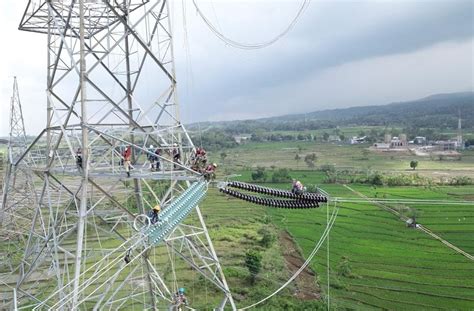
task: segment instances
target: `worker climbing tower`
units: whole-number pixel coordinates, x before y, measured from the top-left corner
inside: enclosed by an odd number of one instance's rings
[[[182,258],[180,270],[193,269],[223,296],[217,308],[222,309],[227,305],[236,308],[198,205],[206,192],[207,184],[200,174],[189,168],[194,146],[179,118],[169,1],[159,0],[29,0],[20,24],[20,30],[46,34],[47,46],[46,127],[23,152],[12,161],[12,170],[24,166],[33,177],[31,195],[34,214],[26,218],[28,231],[22,256],[12,262],[17,265],[10,278],[6,279],[15,294],[7,304],[36,309],[117,309],[131,307],[149,310],[169,306],[180,281],[174,258]],[[147,214],[157,204],[162,206],[158,223],[151,224]],[[148,159],[152,155],[159,163],[158,169],[150,170]],[[6,196],[6,207],[12,197]]]

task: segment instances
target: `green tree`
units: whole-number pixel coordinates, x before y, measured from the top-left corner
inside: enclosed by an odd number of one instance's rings
[[[268,248],[272,245],[276,238],[275,237],[271,230],[266,227],[262,227],[262,228],[258,230],[258,232],[261,236],[261,238],[260,243],[263,247]]]
[[[248,250],[245,255],[245,265],[249,271],[251,284],[254,284],[257,276],[261,269],[261,264],[262,256],[258,251],[252,250]]]
[[[410,163],[410,166],[414,171],[418,165],[418,161],[414,160],[413,159]]]
[[[369,177],[369,183],[373,185],[379,185],[379,186],[383,185],[383,180],[382,175],[381,175],[378,173],[375,174]]]
[[[324,132],[323,135],[323,140],[327,142],[329,138],[330,135],[326,132]]]
[[[261,181],[265,182],[267,178],[267,174],[265,171],[265,167],[257,167],[257,169],[254,173],[253,171],[251,175],[253,181]]]

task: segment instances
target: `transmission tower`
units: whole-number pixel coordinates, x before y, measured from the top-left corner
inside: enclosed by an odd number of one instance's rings
[[[32,182],[31,172],[28,167],[33,164],[30,157],[26,158],[22,165],[16,165],[18,158],[24,153],[27,148],[27,140],[17,80],[14,76],[13,87],[13,92],[10,104],[10,119],[9,123],[10,127],[6,169],[3,182],[3,186],[2,203],[0,207],[0,215],[1,241],[7,246],[5,252],[2,252],[2,266],[7,265],[12,271],[11,258],[18,257],[21,253],[19,246],[25,243],[25,239],[28,235],[28,227],[35,208],[35,193]]]
[[[14,273],[1,282],[11,285],[17,297],[5,303],[30,309],[92,309],[137,307],[141,309],[165,308],[170,305],[178,283],[173,258],[178,257],[190,268],[199,273],[223,295],[217,308],[222,309],[227,305],[236,308],[198,205],[207,190],[207,183],[200,174],[190,169],[192,154],[195,148],[179,117],[169,4],[167,0],[58,0],[36,1],[30,0],[20,23],[20,30],[42,33],[47,37],[47,125],[25,151],[12,162],[12,167],[26,166],[33,179],[34,214],[29,220],[29,231],[22,256]],[[146,214],[157,203],[163,208],[158,223],[152,225]],[[159,169],[151,171],[147,159],[151,155],[158,157]],[[129,162],[125,149],[132,150]],[[156,147],[161,153],[153,153]]]

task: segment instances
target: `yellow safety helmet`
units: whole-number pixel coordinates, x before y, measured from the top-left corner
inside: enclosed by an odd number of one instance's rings
[[[161,209],[160,205],[158,204],[152,208],[154,209],[152,210],[160,211]]]

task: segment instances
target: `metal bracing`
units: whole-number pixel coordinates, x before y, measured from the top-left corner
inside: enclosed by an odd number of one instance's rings
[[[17,256],[22,252],[19,245],[24,244],[28,235],[28,227],[34,214],[36,195],[29,167],[34,166],[31,156],[26,158],[21,165],[14,165],[19,158],[27,149],[27,140],[23,115],[17,80],[14,76],[13,87],[13,91],[10,104],[10,127],[7,160],[3,186],[2,201],[0,207],[0,236],[2,241],[7,244],[7,252],[1,255],[8,261],[12,258]]]
[[[13,261],[13,272],[4,282],[15,288],[16,299],[9,300],[6,307],[17,304],[19,308],[76,310],[115,309],[137,306],[141,309],[167,308],[173,299],[177,274],[168,258],[181,257],[188,269],[195,269],[222,293],[222,303],[214,308],[222,308],[228,304],[236,309],[197,203],[204,195],[206,187],[202,175],[189,168],[194,145],[179,119],[169,5],[166,0],[29,0],[19,29],[47,34],[47,71],[46,104],[47,122],[45,129],[11,161],[11,170],[25,169],[31,177],[32,213],[24,218],[26,232],[21,257]],[[148,230],[143,215],[160,203],[164,220]],[[150,169],[149,156],[154,156],[159,166]],[[124,155],[126,146],[131,150],[130,162]],[[183,226],[182,221],[192,214],[191,223]]]

